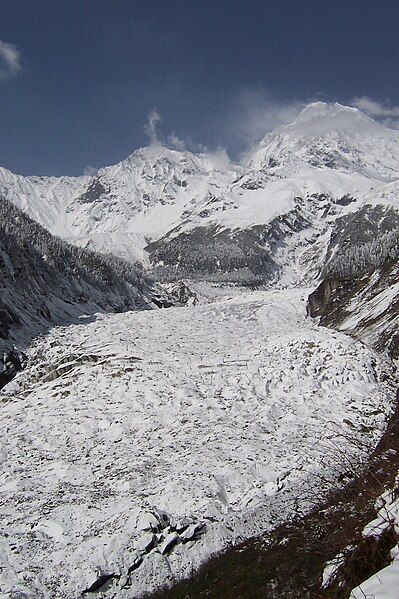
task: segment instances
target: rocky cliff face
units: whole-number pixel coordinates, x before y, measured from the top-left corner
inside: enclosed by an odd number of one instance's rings
[[[378,349],[382,350],[386,349],[392,357],[398,358],[399,342],[398,330],[399,324],[399,276],[398,255],[399,233],[399,213],[391,207],[366,205],[353,214],[337,219],[331,234],[325,262],[318,287],[309,297],[308,308],[309,314],[314,317],[320,317],[320,323],[346,332],[366,341]]]

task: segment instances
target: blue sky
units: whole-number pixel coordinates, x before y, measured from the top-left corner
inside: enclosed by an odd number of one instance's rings
[[[399,61],[399,3],[395,1],[345,0],[112,0],[2,0],[0,23],[0,165],[22,174],[81,174],[87,169],[117,162],[142,145],[148,144],[151,133],[164,143],[194,150],[224,148],[235,159],[274,126],[291,119],[303,103],[316,99],[356,104],[395,127],[399,116],[399,90],[397,73]],[[156,129],[147,126],[149,114]]]

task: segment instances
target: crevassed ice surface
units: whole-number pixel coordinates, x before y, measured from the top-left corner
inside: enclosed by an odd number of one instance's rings
[[[394,400],[393,391],[381,375],[388,365],[368,348],[346,336],[317,326],[305,314],[307,290],[298,289],[237,295],[203,306],[85,318],[80,325],[58,328],[36,341],[30,350],[30,366],[2,392],[0,451],[2,466],[0,498],[2,534],[0,586],[5,597],[76,597],[103,575],[114,574],[102,592],[105,597],[135,597],[174,578],[190,574],[193,567],[228,544],[266,530],[296,511],[304,511],[378,439]],[[156,525],[161,513],[166,513],[166,524]]]

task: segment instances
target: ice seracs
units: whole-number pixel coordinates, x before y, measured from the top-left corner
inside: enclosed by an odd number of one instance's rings
[[[0,498],[0,516],[7,533],[0,541],[0,557],[3,561],[0,583],[4,593],[21,593],[28,589],[33,597],[77,597],[107,573],[113,583],[104,596],[130,599],[147,593],[154,587],[191,574],[193,567],[230,544],[261,533],[294,514],[303,511],[332,486],[347,467],[347,461],[362,457],[379,437],[394,401],[394,391],[389,382],[390,363],[351,338],[321,327],[306,317],[306,289],[248,293],[203,306],[99,316],[94,320],[67,327],[57,327],[30,347],[28,368],[1,393],[0,452],[3,462]]]

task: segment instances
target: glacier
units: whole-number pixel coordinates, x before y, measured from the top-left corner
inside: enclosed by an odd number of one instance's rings
[[[350,337],[317,326],[306,314],[307,289],[238,294],[202,306],[99,316],[92,322],[57,328],[32,344],[28,354],[29,366],[3,390],[1,449],[3,468],[0,516],[6,533],[0,552],[6,560],[0,579],[2,592],[30,597],[76,597],[105,574],[114,576],[104,596],[135,597],[149,592],[152,588],[190,574],[192,568],[230,544],[265,531],[295,513],[306,511],[317,495],[320,499],[347,469],[347,459],[361,459],[377,440],[395,403],[389,362]],[[173,520],[203,525],[203,533],[186,543],[179,534],[169,552],[161,550],[167,536],[176,531]],[[165,512],[172,523],[162,529],[156,519]]]
[[[224,156],[176,151],[160,146],[139,149],[117,165],[101,168],[95,175],[78,177],[24,177],[0,167],[0,194],[56,236],[75,245],[141,263],[137,289],[128,282],[129,291],[106,277],[85,290],[89,303],[75,311],[76,263],[63,262],[47,296],[40,291],[44,273],[49,281],[48,256],[40,256],[34,278],[26,286],[8,245],[2,246],[3,298],[14,304],[16,291],[25,288],[28,334],[22,334],[17,322],[9,337],[26,353],[27,366],[1,390],[0,588],[6,598],[69,598],[98,592],[104,597],[137,598],[189,576],[204,562],[225,549],[308,512],[348,477],[348,464],[360,467],[381,438],[396,407],[398,306],[397,253],[348,275],[344,268],[359,266],[353,257],[367,255],[375,240],[396,239],[398,229],[399,132],[380,125],[355,108],[317,101],[305,107],[294,122],[267,134],[242,165],[231,164]],[[58,292],[71,272],[74,278],[59,317],[48,322],[46,310],[59,306]],[[173,285],[177,283],[183,307],[157,308],[156,289],[173,303]],[[37,324],[35,304],[28,304],[36,289],[44,311]],[[21,235],[18,241],[27,253],[32,244]],[[141,302],[150,310],[132,311]],[[136,301],[122,301],[125,292]],[[24,308],[17,304],[23,322]]]

